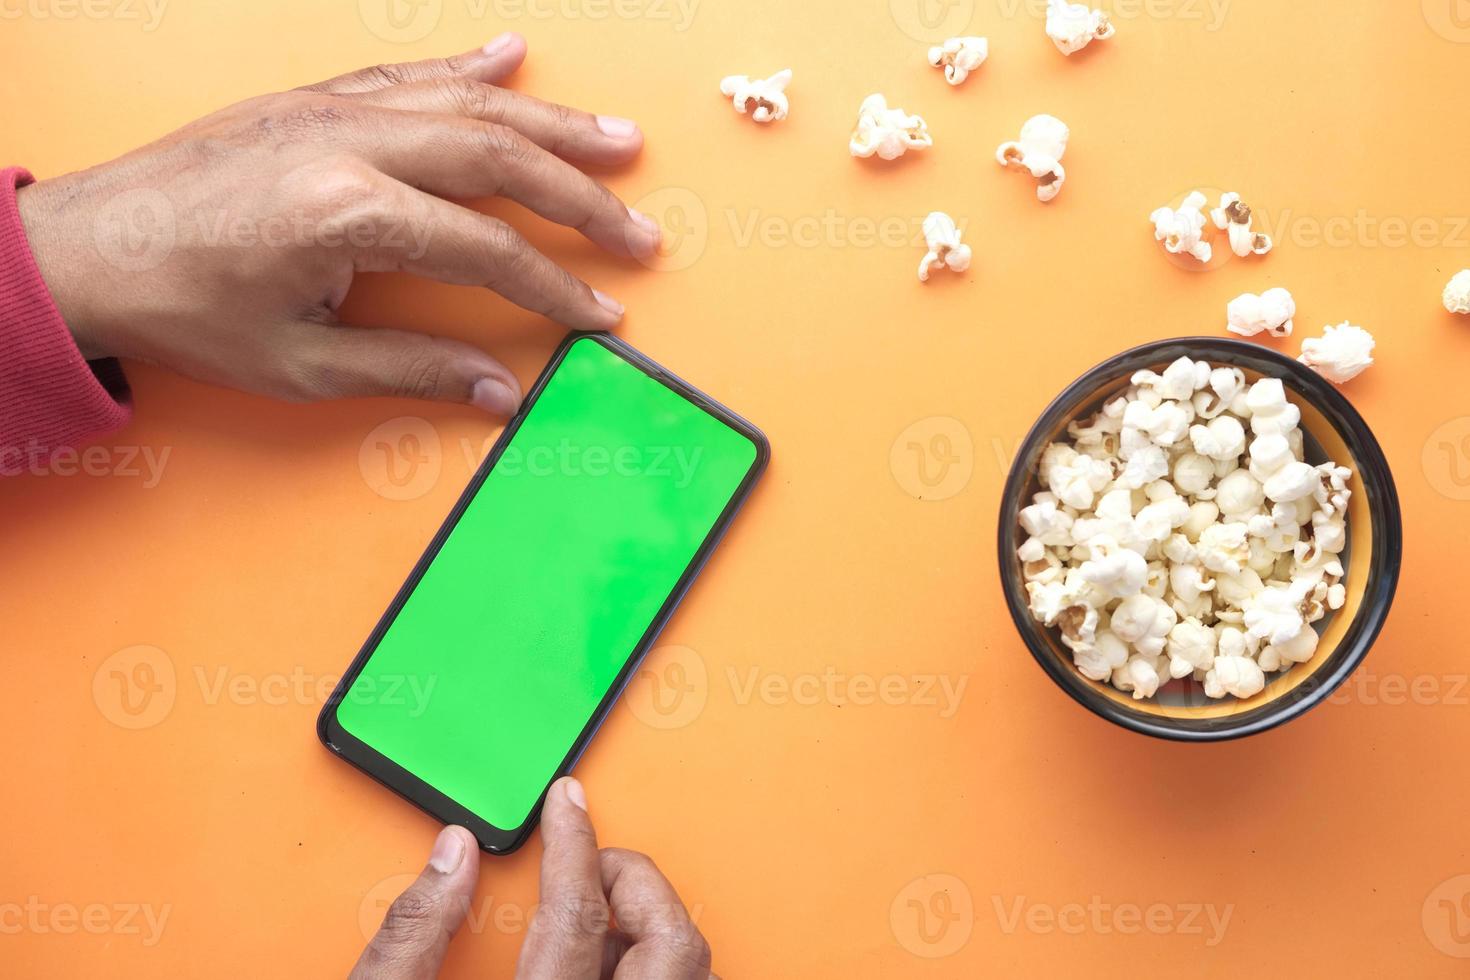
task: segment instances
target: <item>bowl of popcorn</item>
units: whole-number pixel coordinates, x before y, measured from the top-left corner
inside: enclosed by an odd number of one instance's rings
[[[1401,550],[1400,514],[1394,482],[1381,448],[1359,414],[1330,382],[1308,367],[1261,345],[1203,336],[1156,342],[1124,352],[1087,372],[1048,406],[1020,447],[1003,494],[998,542],[1002,579],[1012,617],[1037,662],[1072,698],[1112,722],[1149,735],[1187,741],[1222,740],[1260,732],[1299,715],[1326,698],[1360,664],[1383,625],[1396,588]]]

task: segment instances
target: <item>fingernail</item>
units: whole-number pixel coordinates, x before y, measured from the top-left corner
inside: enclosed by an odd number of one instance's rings
[[[636,134],[638,130],[637,124],[632,120],[615,116],[597,115],[596,120],[599,129],[607,136],[619,139],[626,139]]]
[[[461,835],[455,832],[454,827],[446,827],[439,833],[429,860],[430,866],[441,873],[448,874],[456,870],[463,860],[465,848]]]
[[[584,789],[576,779],[569,777],[564,781],[564,790],[568,800],[586,813],[588,807]]]
[[[598,303],[605,309],[620,318],[624,315],[625,309],[623,305],[608,295],[599,290],[593,289],[593,294]]]
[[[482,52],[486,55],[494,55],[499,53],[504,50],[512,44],[516,38],[516,34],[512,32],[508,32],[498,36],[483,46]]]
[[[656,243],[661,239],[662,233],[660,226],[652,217],[629,207],[628,212],[633,221],[643,230],[649,234]]]
[[[476,407],[491,414],[506,417],[513,416],[519,408],[520,398],[512,389],[503,382],[492,378],[484,378],[477,382],[472,389],[471,403]]]

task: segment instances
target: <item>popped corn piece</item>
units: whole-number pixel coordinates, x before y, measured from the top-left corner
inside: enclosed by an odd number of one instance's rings
[[[1139,655],[1133,655],[1124,666],[1115,671],[1113,681],[1114,686],[1125,693],[1132,692],[1134,700],[1141,700],[1152,697],[1156,694],[1161,681],[1159,670],[1158,658]]]
[[[1124,598],[1141,593],[1148,574],[1147,562],[1139,552],[1119,546],[1113,538],[1107,535],[1097,535],[1088,542],[1089,559],[1082,564],[1079,569],[1082,579],[1110,598]]]
[[[1030,537],[1017,549],[1017,556],[1024,563],[1043,561],[1047,558],[1047,547],[1038,537]]]
[[[1227,309],[1227,331],[1243,336],[1253,336],[1265,331],[1274,337],[1290,336],[1294,328],[1293,319],[1296,313],[1296,304],[1290,292],[1284,288],[1276,287],[1259,294],[1245,293],[1230,302]]]
[[[1203,240],[1206,217],[1202,210],[1207,200],[1203,193],[1195,191],[1188,195],[1177,210],[1166,206],[1156,209],[1149,218],[1154,224],[1155,239],[1162,242],[1169,253],[1190,255],[1202,263],[1209,263],[1213,254],[1211,244]]]
[[[1216,656],[1205,678],[1205,693],[1209,698],[1219,699],[1229,695],[1239,698],[1249,698],[1261,692],[1265,686],[1265,674],[1255,661],[1244,656],[1232,655],[1228,656]]]
[[[1174,529],[1183,525],[1190,515],[1190,505],[1181,497],[1176,495],[1149,504],[1142,508],[1134,518],[1134,526],[1139,537],[1149,542],[1161,542],[1171,535]]]
[[[1049,202],[1058,195],[1066,179],[1066,173],[1060,161],[1065,154],[1071,131],[1061,120],[1051,115],[1043,114],[1030,118],[1022,127],[1018,140],[1001,144],[996,153],[998,163],[1007,169],[1022,168],[1038,181],[1036,193],[1039,200]]]
[[[1218,506],[1210,500],[1197,500],[1190,508],[1189,516],[1181,529],[1186,541],[1193,543],[1198,541],[1204,529],[1215,523],[1220,513]]]
[[[1300,410],[1286,399],[1283,384],[1279,378],[1264,378],[1252,385],[1246,396],[1246,405],[1250,413],[1251,432],[1259,436],[1274,432],[1284,435],[1297,427],[1300,422]]]
[[[1357,376],[1373,364],[1372,352],[1376,342],[1367,330],[1347,322],[1334,326],[1326,326],[1323,337],[1305,339],[1302,344],[1302,353],[1298,360],[1333,382],[1341,385]]]
[[[1129,653],[1127,645],[1108,629],[1099,629],[1097,633],[1091,650],[1074,651],[1074,662],[1080,673],[1094,681],[1107,682],[1115,670],[1123,667],[1129,659]]]
[[[1177,615],[1168,604],[1155,597],[1142,593],[1124,599],[1112,613],[1111,628],[1118,637],[1129,643],[1140,653],[1150,657],[1157,657],[1163,652],[1169,632],[1177,621]]]
[[[1250,444],[1249,455],[1250,459],[1249,472],[1256,480],[1263,483],[1291,462],[1296,458],[1289,441],[1285,436],[1275,432],[1270,432],[1256,437]]]
[[[1217,657],[1237,657],[1252,658],[1256,655],[1257,645],[1248,636],[1245,632],[1234,626],[1223,624],[1216,626],[1217,640]]]
[[[1241,522],[1218,522],[1203,530],[1196,548],[1199,558],[1203,565],[1216,573],[1239,574],[1249,557],[1248,526]]]
[[[964,272],[970,267],[972,255],[970,247],[961,243],[961,233],[953,219],[943,212],[931,212],[922,224],[928,250],[919,267],[918,276],[921,282],[927,282],[932,271],[938,268],[947,268],[955,272]]]
[[[1019,522],[1028,534],[1047,546],[1070,546],[1073,542],[1071,531],[1074,524],[1074,518],[1057,507],[1055,498],[1050,494],[1038,494],[1033,503],[1019,512]]]
[[[1097,610],[1090,605],[1075,605],[1064,609],[1057,619],[1056,624],[1060,631],[1063,644],[1074,652],[1089,650],[1093,648],[1100,618]]]
[[[1192,617],[1183,619],[1171,629],[1167,641],[1167,654],[1170,660],[1169,671],[1172,678],[1182,678],[1190,675],[1196,670],[1208,670],[1214,663],[1217,638],[1213,630]]]
[[[1124,429],[1132,428],[1146,434],[1151,442],[1160,446],[1168,447],[1182,439],[1187,432],[1193,417],[1193,406],[1187,402],[1164,401],[1153,407],[1141,401],[1131,402],[1123,418]]]
[[[1215,501],[1222,515],[1231,520],[1238,520],[1251,517],[1257,513],[1265,500],[1265,493],[1261,483],[1246,470],[1237,469],[1224,477],[1218,483]]]
[[[1246,388],[1244,372],[1237,368],[1217,368],[1210,372],[1208,386],[1195,393],[1191,399],[1197,417],[1208,421],[1230,410],[1236,399],[1243,394]]]
[[[1268,499],[1278,503],[1290,503],[1310,496],[1319,484],[1319,479],[1312,465],[1297,461],[1289,462],[1266,480],[1263,485],[1264,494]]]
[[[1219,599],[1231,606],[1242,608],[1266,587],[1259,574],[1254,568],[1246,568],[1235,574],[1219,574],[1216,578],[1216,592]]]
[[[787,68],[766,79],[753,78],[742,75],[732,75],[723,79],[720,86],[722,94],[731,98],[735,109],[742,114],[749,113],[754,121],[761,123],[784,120],[789,114],[789,103],[785,91],[793,77],[793,72]]]
[[[861,158],[869,158],[875,155],[884,160],[890,161],[902,156],[910,149],[919,150],[931,147],[933,142],[924,119],[916,115],[910,115],[900,108],[890,108],[882,94],[874,94],[865,99],[860,108],[858,121],[850,140],[849,147],[852,155]]]
[[[1190,563],[1173,564],[1169,574],[1170,588],[1175,595],[1187,603],[1193,603],[1204,593],[1215,591],[1216,580],[1205,575],[1203,569],[1198,565]]]
[[[1152,390],[1159,400],[1185,401],[1191,399],[1192,395],[1209,384],[1212,372],[1208,363],[1201,361],[1193,361],[1185,355],[1170,363],[1161,374],[1146,370],[1136,372],[1130,379],[1134,385]],[[1124,424],[1127,425],[1127,410],[1125,406]]]
[[[1456,274],[1445,287],[1442,297],[1445,308],[1452,313],[1466,315],[1470,315],[1470,268]]]
[[[1190,441],[1196,454],[1218,461],[1237,459],[1247,446],[1244,429],[1239,420],[1229,415],[1221,415],[1203,425],[1192,426],[1189,430]]]
[[[1049,0],[1045,29],[1048,36],[1062,54],[1068,56],[1087,47],[1091,42],[1111,39],[1117,33],[1106,12],[1088,7],[1081,3],[1072,3],[1065,0]]]
[[[1300,580],[1284,584],[1267,585],[1244,604],[1244,621],[1250,635],[1273,646],[1289,644],[1300,632],[1305,624],[1301,607],[1313,583]]]
[[[1282,642],[1269,644],[1262,649],[1258,657],[1258,662],[1263,670],[1285,670],[1295,663],[1304,663],[1312,659],[1320,640],[1319,634],[1309,625],[1304,622],[1299,630]]]
[[[1214,462],[1207,457],[1196,452],[1185,452],[1174,461],[1172,477],[1180,492],[1195,496],[1205,494],[1214,495],[1214,491],[1210,489],[1214,476]]]
[[[1104,460],[1096,460],[1088,456],[1079,454],[1067,463],[1054,467],[1048,481],[1048,486],[1065,505],[1081,510],[1086,510],[1092,507],[1097,494],[1113,479],[1113,468]]]
[[[1087,608],[1084,590],[1086,586],[1073,574],[1069,574],[1064,580],[1049,582],[1029,582],[1026,587],[1033,616],[1047,626],[1055,625],[1067,609]]]
[[[1274,246],[1270,237],[1252,230],[1252,209],[1242,202],[1239,194],[1231,192],[1223,195],[1219,207],[1212,210],[1211,216],[1216,228],[1227,231],[1232,250],[1237,256],[1264,255]]]
[[[977,69],[987,60],[989,52],[988,39],[983,37],[964,36],[950,38],[941,45],[929,48],[928,59],[931,66],[944,69],[946,81],[954,87],[963,83],[971,72]]]
[[[1148,445],[1141,448],[1129,457],[1123,471],[1115,480],[1120,487],[1136,489],[1167,475],[1169,471],[1168,455],[1165,449],[1156,445]]]

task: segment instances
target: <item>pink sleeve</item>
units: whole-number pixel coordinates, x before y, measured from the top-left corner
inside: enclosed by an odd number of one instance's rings
[[[0,169],[0,475],[15,475],[59,449],[73,447],[124,426],[131,418],[131,394],[116,360],[110,359],[88,363],[81,354],[59,312],[32,256],[16,203],[16,191],[34,180],[23,168]]]

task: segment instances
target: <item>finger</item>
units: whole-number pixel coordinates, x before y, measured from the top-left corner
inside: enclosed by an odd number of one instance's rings
[[[301,397],[310,400],[367,397],[397,397],[470,404],[498,417],[507,418],[515,414],[522,400],[522,390],[513,373],[504,365],[472,345],[453,340],[406,331],[308,322],[294,325],[288,342],[291,350],[290,370]]]
[[[357,101],[392,109],[459,116],[507,126],[556,156],[575,162],[606,165],[623,164],[639,154],[644,138],[636,123],[629,119],[592,113],[544,101],[461,75],[388,87],[352,97]]]
[[[661,238],[657,222],[628,208],[609,189],[512,128],[453,115],[380,111],[380,119],[368,121],[353,140],[355,153],[388,176],[439,197],[454,198],[508,197],[551,221],[576,229],[591,241],[615,253],[643,258],[655,255]]]
[[[592,288],[547,258],[504,222],[390,181],[383,181],[371,205],[383,213],[362,219],[368,227],[348,235],[354,241],[356,266],[359,271],[401,271],[447,283],[489,288],[516,304],[576,330],[609,330],[621,320],[624,310],[616,300]],[[384,234],[373,234],[373,228],[384,228]]]
[[[618,929],[633,943],[624,955],[615,974],[618,980],[647,977],[670,978],[674,980],[706,980],[710,976],[711,953],[709,945],[689,915],[673,886],[646,854],[610,847],[600,852],[601,879]]]
[[[374,91],[397,85],[439,78],[466,78],[488,83],[498,83],[514,72],[524,60],[528,49],[525,39],[516,33],[504,33],[483,46],[460,55],[414,62],[381,64],[354,71],[299,89],[341,95]]]
[[[437,976],[451,937],[465,919],[479,873],[478,847],[473,836],[462,827],[445,827],[436,840],[429,862],[418,879],[390,905],[382,924],[353,969],[350,980],[432,980]]]
[[[600,974],[609,913],[602,886],[596,836],[586,810],[585,792],[577,781],[568,777],[556,782],[548,792],[541,816],[541,833],[544,847],[540,880],[540,902],[523,945],[517,971],[518,980],[596,980]]]

